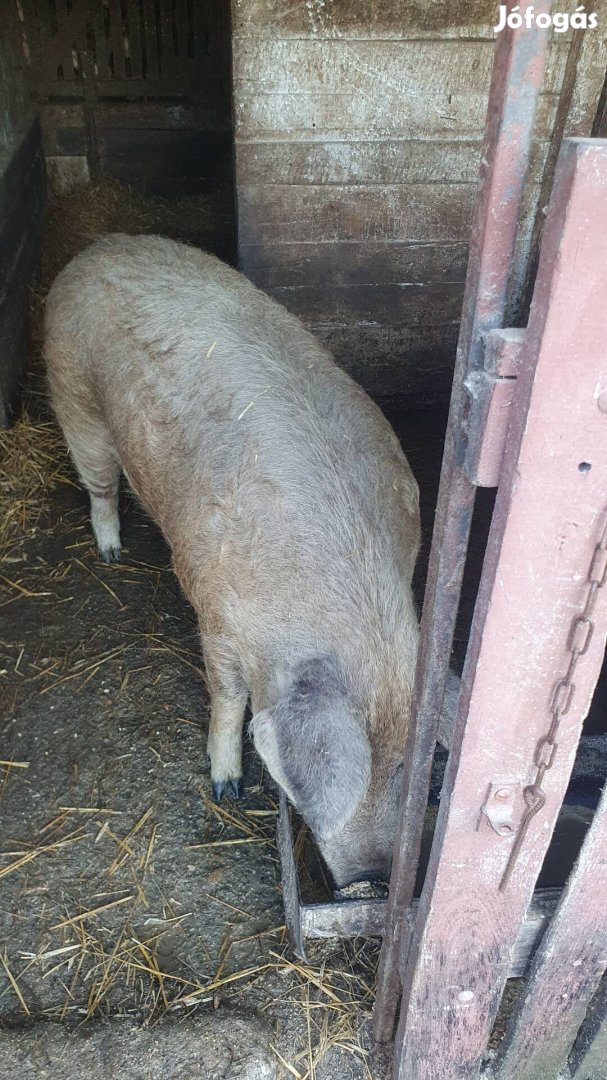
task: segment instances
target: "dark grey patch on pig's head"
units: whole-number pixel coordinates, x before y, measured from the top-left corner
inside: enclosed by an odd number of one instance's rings
[[[257,714],[251,724],[255,745],[270,773],[302,815],[321,844],[340,832],[356,812],[367,791],[371,773],[371,750],[363,719],[359,714],[354,700],[349,693],[337,663],[332,657],[322,656],[305,661],[300,665],[286,694],[276,705]]]

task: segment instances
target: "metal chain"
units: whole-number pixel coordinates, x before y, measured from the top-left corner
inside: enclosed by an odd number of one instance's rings
[[[558,749],[557,736],[562,718],[570,709],[575,692],[574,676],[579,658],[588,651],[594,628],[592,617],[599,590],[607,583],[607,519],[605,519],[600,539],[595,548],[587,575],[588,589],[585,605],[582,612],[573,618],[567,644],[570,657],[566,673],[555,685],[550,702],[551,722],[548,733],[538,742],[533,759],[537,769],[534,782],[524,789],[523,796],[527,808],[522,819],[509,856],[498,890],[503,892],[509,883],[532,819],[545,806],[546,796],[542,786],[546,772],[552,767]]]

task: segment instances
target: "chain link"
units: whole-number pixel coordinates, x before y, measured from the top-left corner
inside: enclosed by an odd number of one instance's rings
[[[523,792],[526,809],[518,829],[498,890],[503,892],[509,883],[533,817],[541,811],[546,801],[543,785],[545,774],[553,765],[558,748],[557,737],[562,717],[569,711],[575,694],[575,684],[573,680],[579,658],[585,655],[588,650],[594,630],[592,618],[599,590],[607,583],[607,517],[604,522],[601,537],[594,550],[587,577],[588,589],[583,611],[573,618],[568,637],[567,647],[570,657],[566,673],[555,685],[550,702],[551,722],[548,732],[538,742],[534,755],[534,763],[537,769],[534,782],[526,787]]]

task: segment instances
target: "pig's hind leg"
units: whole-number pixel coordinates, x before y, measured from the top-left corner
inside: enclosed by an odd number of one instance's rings
[[[73,461],[83,484],[89,493],[91,523],[101,560],[108,562],[118,560],[121,555],[120,528],[118,508],[118,491],[121,466],[114,448],[109,431],[101,421],[89,417],[78,429],[60,419]]]
[[[248,693],[239,675],[222,669],[221,677],[209,662],[208,651],[204,650],[209,687],[211,694],[211,715],[207,748],[210,760],[212,788],[214,799],[219,802],[224,793],[240,798],[243,790],[242,771],[242,737],[244,718],[248,697]]]

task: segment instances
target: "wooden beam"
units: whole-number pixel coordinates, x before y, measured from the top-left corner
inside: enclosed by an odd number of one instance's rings
[[[561,711],[555,750],[543,744],[554,717],[555,689],[571,670],[574,619],[583,614],[589,593],[592,565],[595,577],[604,557],[594,554],[605,530],[607,479],[607,415],[603,409],[606,390],[607,310],[599,299],[607,290],[607,141],[576,139],[563,144],[546,226],[525,351],[464,671],[458,718],[442,794],[435,836],[403,984],[403,1005],[396,1045],[396,1077],[420,1080],[475,1080],[508,973],[510,954],[530,900],[567,787],[582,726],[601,667],[607,630],[607,607],[602,596],[594,609],[595,633],[575,665],[574,691],[560,687],[569,700]],[[489,792],[513,790],[513,818],[510,832],[493,828],[486,809]],[[544,776],[537,769],[543,759],[551,762]],[[544,802],[534,790],[533,783],[542,788]]]
[[[498,1080],[552,1080],[563,1068],[586,1014],[587,1009],[607,967],[607,791],[606,787],[585,840],[579,859],[534,959],[525,990],[506,1037],[497,1075]],[[607,596],[602,603],[604,624],[607,625]]]
[[[382,937],[387,903],[381,900],[351,900],[341,902],[306,904],[300,906],[302,938],[369,937]],[[536,892],[525,915],[512,955],[507,978],[518,978],[526,973],[531,959],[555,911],[561,889],[547,889]],[[415,917],[419,901],[414,899],[411,910],[412,915],[407,914],[407,918]]]

